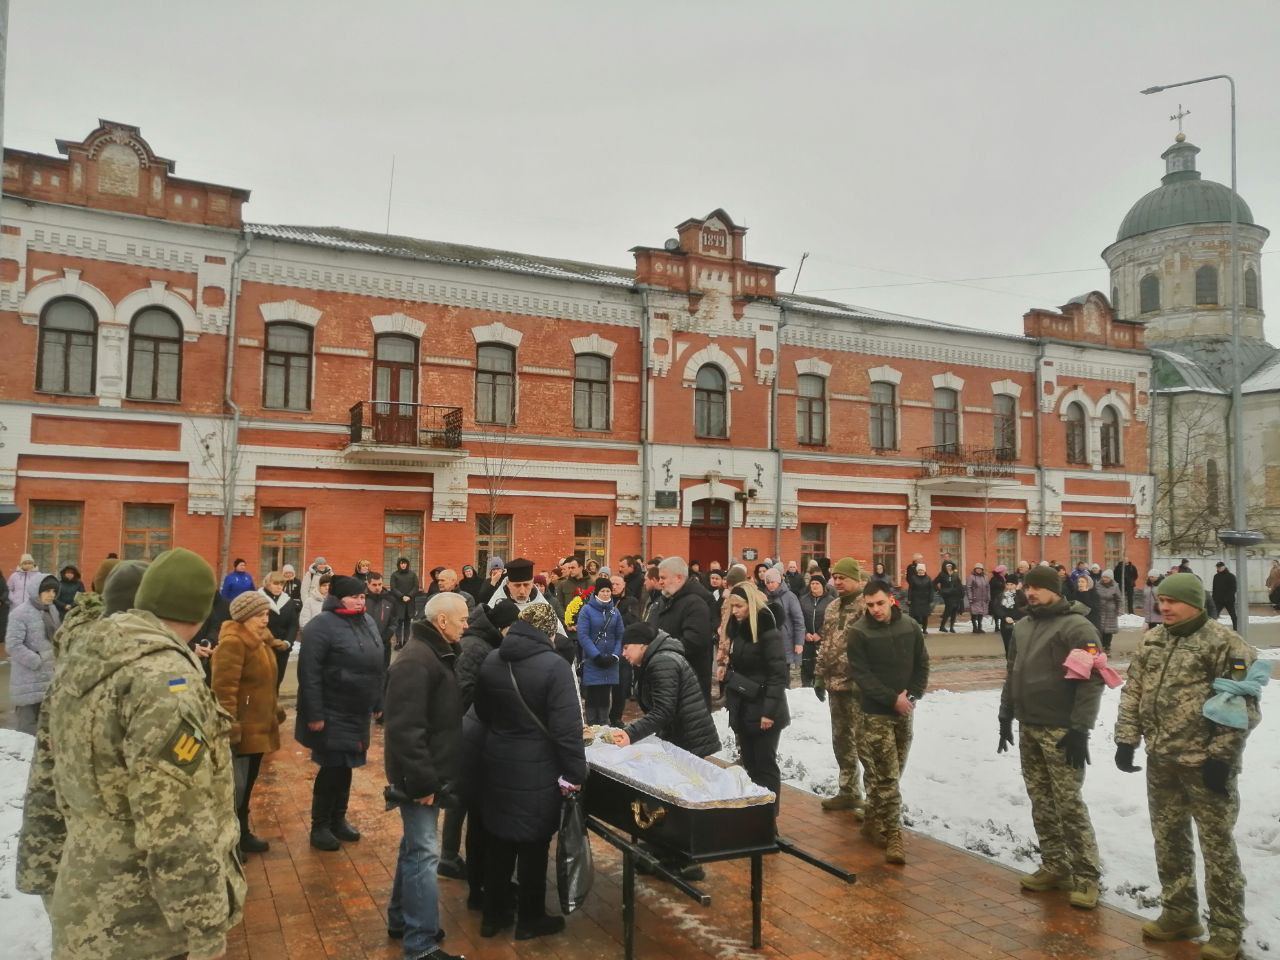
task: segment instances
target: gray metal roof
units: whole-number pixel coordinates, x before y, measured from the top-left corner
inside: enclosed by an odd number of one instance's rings
[[[1028,341],[1024,335],[1004,333],[893,313],[806,296],[790,294],[780,294],[775,298],[785,309],[800,311],[822,316],[830,316],[856,320],[879,322],[937,330],[944,330],[967,333],[1007,340]]]
[[[1277,349],[1271,359],[1256,370],[1245,381],[1242,385],[1242,392],[1249,393],[1280,392],[1280,349]]]
[[[1229,337],[1197,337],[1151,346],[1151,352],[1156,361],[1153,368],[1153,385],[1157,390],[1183,388],[1219,393],[1229,392],[1234,374],[1231,341]],[[1253,338],[1241,338],[1241,366],[1245,390],[1253,377],[1259,376],[1258,384],[1267,382],[1262,370],[1272,370],[1280,351],[1264,340]]]
[[[1162,185],[1139,199],[1126,214],[1117,233],[1117,242],[1149,232],[1169,227],[1205,223],[1229,223],[1231,219],[1231,192],[1229,187],[1219,183],[1202,179],[1201,173],[1195,169],[1195,156],[1200,149],[1180,139],[1161,156],[1167,160],[1167,172],[1162,179]],[[1237,221],[1242,224],[1255,224],[1253,214],[1243,199],[1236,196]]]

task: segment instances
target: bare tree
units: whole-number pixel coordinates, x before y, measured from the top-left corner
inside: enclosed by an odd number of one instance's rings
[[[208,486],[202,499],[220,503],[222,515],[222,530],[219,549],[219,568],[223,571],[229,568],[231,530],[234,514],[235,489],[242,462],[242,452],[236,435],[228,419],[202,420],[187,415],[186,420],[196,445]]]
[[[510,533],[509,526],[502,532],[503,505],[510,481],[519,476],[527,468],[528,460],[518,458],[513,454],[512,424],[491,425],[489,430],[483,433],[477,452],[480,461],[484,508],[478,518],[478,535],[485,540],[486,547],[477,551],[477,564],[484,565],[490,552],[488,546],[499,533]]]
[[[1154,544],[1161,552],[1170,553],[1217,546],[1217,533],[1230,516],[1226,439],[1227,408],[1213,397],[1189,393],[1166,395],[1160,398],[1152,423],[1156,492],[1153,510]]]

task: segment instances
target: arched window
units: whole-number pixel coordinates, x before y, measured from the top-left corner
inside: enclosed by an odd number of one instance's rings
[[[1245,270],[1244,275],[1244,306],[1248,309],[1259,309],[1259,292],[1257,272],[1251,267]]]
[[[1140,312],[1144,314],[1158,311],[1160,307],[1160,283],[1158,275],[1153,273],[1145,275],[1141,280],[1139,292],[1140,296]]]
[[[1219,304],[1218,289],[1218,272],[1216,267],[1207,265],[1195,270],[1195,301],[1197,305],[1215,305]]]
[[[942,452],[958,452],[959,437],[959,398],[956,390],[948,388],[935,388],[933,396],[933,421],[934,445],[943,448]]]
[[[1073,402],[1067,406],[1065,413],[1066,419],[1066,432],[1067,462],[1080,464],[1088,462],[1085,415],[1084,411],[1079,403]]]
[[[1119,466],[1122,461],[1121,428],[1119,416],[1116,409],[1109,405],[1102,408],[1100,439],[1101,445],[1101,460],[1104,467]]]
[[[264,406],[269,408],[305,411],[310,409],[313,329],[309,326],[286,322],[272,322],[266,326],[266,349],[264,359]]]
[[[1017,398],[1007,394],[997,394],[993,399],[993,444],[997,459],[1008,462],[1017,458]]]
[[[896,386],[889,382],[877,381],[870,384],[870,444],[873,449],[884,450],[895,450],[898,446],[896,410]]]
[[[1211,458],[1207,461],[1205,470],[1206,492],[1206,506],[1210,515],[1217,515],[1220,510],[1219,469],[1216,460]]]
[[[609,430],[610,410],[609,395],[610,359],[597,354],[579,354],[575,357],[573,409],[574,427],[581,430]]]
[[[482,423],[509,424],[514,423],[515,393],[515,351],[511,347],[498,344],[481,344],[477,349],[476,395],[475,399],[476,421]]]
[[[131,322],[127,396],[132,399],[171,401],[179,401],[182,359],[182,331],[180,322],[171,312],[158,308],[148,308],[139,312]]]
[[[826,441],[826,425],[825,400],[826,378],[812,374],[804,374],[797,377],[797,439],[800,444],[824,445]]]
[[[707,363],[698,370],[695,383],[695,434],[700,437],[719,438],[727,437],[727,395],[725,374],[716,366]]]
[[[37,368],[37,391],[83,395],[93,395],[95,390],[97,318],[89,306],[79,300],[64,298],[51,301],[41,313]]]

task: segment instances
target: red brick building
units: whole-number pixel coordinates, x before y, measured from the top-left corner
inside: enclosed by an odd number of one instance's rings
[[[173,162],[157,157],[135,128],[105,121],[82,142],[59,141],[60,157],[6,150],[0,261],[0,327],[8,355],[0,370],[0,495],[25,511],[21,522],[0,530],[0,557],[30,549],[47,569],[72,561],[90,567],[108,552],[142,556],[172,544],[248,558],[254,571],[324,555],[342,571],[363,557],[385,566],[396,556],[456,565],[493,553],[548,562],[571,547],[611,559],[627,551],[696,557],[851,555],[900,567],[912,553],[1011,564],[1021,558],[1147,561],[1152,493],[1147,457],[1150,361],[1137,324],[1118,321],[1102,293],[1025,315],[1023,336],[985,332],[777,292],[779,268],[747,259],[745,230],[721,210],[680,225],[671,241],[633,248],[633,269],[340,229],[244,224],[248,191],[176,178]]]

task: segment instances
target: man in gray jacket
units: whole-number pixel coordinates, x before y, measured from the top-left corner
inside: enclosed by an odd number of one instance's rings
[[[1083,909],[1096,908],[1099,893],[1100,863],[1094,831],[1081,792],[1089,756],[1088,736],[1098,717],[1103,682],[1095,670],[1087,679],[1065,679],[1064,661],[1075,647],[1098,653],[1099,634],[1085,616],[1086,606],[1062,598],[1060,579],[1051,567],[1037,566],[1028,573],[1024,585],[1029,615],[1015,625],[1008,654],[1007,676],[1001,693],[999,752],[1005,752],[1014,739],[1012,720],[1019,720],[1022,773],[1032,807],[1032,815],[1041,850],[1042,866],[1033,874],[1021,878],[1022,888],[1035,891],[1070,890],[1070,905]]]
[[[798,598],[785,582],[782,571],[776,566],[764,572],[763,579],[768,592],[768,602],[777,604],[782,614],[778,626],[783,639],[786,655],[793,681],[798,680],[800,667],[803,657],[805,637],[805,625],[804,616]]]

